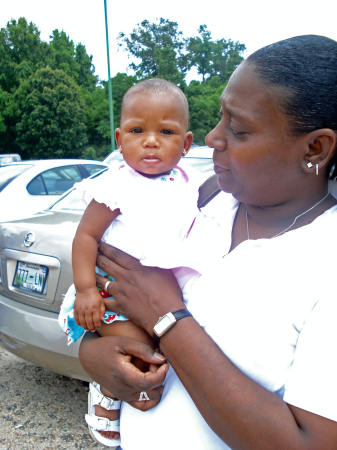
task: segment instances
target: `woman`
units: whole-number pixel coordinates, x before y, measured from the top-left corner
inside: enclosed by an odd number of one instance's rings
[[[207,137],[206,144],[214,149],[214,166],[221,190],[222,212],[221,235],[217,226],[205,219],[189,234],[196,246],[203,237],[202,230],[208,230],[207,238],[225,239],[229,252],[194,284],[188,307],[193,316],[181,319],[160,338],[160,348],[172,367],[158,365],[160,356],[135,341],[120,339],[100,341],[98,356],[96,339],[86,339],[82,344],[80,356],[83,366],[93,378],[125,401],[146,413],[125,404],[122,412],[121,429],[123,450],[162,448],[273,450],[337,450],[337,369],[336,360],[337,338],[337,299],[332,285],[336,272],[332,255],[336,253],[337,201],[329,192],[327,179],[336,177],[337,115],[337,43],[324,37],[302,36],[277,43],[255,52],[235,71],[221,97],[221,121]],[[158,318],[184,308],[180,292],[170,272],[144,267],[127,255],[101,245],[98,260],[98,265],[117,279],[109,285],[109,292],[114,298],[110,308],[128,316],[151,335]],[[139,374],[130,362],[132,354],[153,363],[152,373]],[[150,401],[139,403],[140,391],[146,391]],[[94,361],[100,373],[93,373],[90,364]],[[104,280],[97,278],[98,286],[103,288]],[[161,387],[166,375],[165,390]]]

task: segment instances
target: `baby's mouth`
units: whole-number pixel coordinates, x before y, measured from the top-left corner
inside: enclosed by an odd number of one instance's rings
[[[161,161],[160,160],[158,157],[157,157],[153,155],[148,155],[143,158],[143,161],[147,164],[155,164]]]

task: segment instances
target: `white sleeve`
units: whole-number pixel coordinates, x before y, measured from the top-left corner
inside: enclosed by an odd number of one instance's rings
[[[330,297],[317,302],[300,333],[296,347],[293,365],[290,371],[290,375],[285,386],[284,401],[297,407],[327,418],[337,422],[337,297],[330,291]]]
[[[103,203],[112,210],[119,208],[119,203],[117,199],[119,191],[120,192],[118,180],[120,179],[119,167],[115,164],[111,164],[108,170],[99,176],[91,179],[86,179],[75,185],[78,191],[87,205],[94,199],[99,203]]]

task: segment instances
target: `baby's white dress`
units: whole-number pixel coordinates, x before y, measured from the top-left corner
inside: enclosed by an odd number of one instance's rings
[[[85,180],[76,187],[82,192],[83,198],[88,205],[92,199],[107,206],[112,210],[119,208],[121,212],[107,229],[103,236],[102,241],[120,249],[140,260],[143,265],[173,269],[175,275],[182,290],[185,301],[187,301],[189,289],[202,270],[205,260],[204,256],[199,262],[195,252],[190,253],[186,239],[199,212],[197,205],[199,186],[202,182],[202,175],[192,169],[183,169],[178,166],[174,167],[169,175],[163,175],[153,178],[147,178],[135,171],[124,162],[114,162],[106,172],[97,178]],[[85,331],[75,323],[73,308],[76,292],[73,284],[69,289],[62,304],[59,319],[60,325],[68,337],[68,345],[80,338]],[[104,318],[105,323],[111,323],[115,320],[128,320],[121,315],[107,311]],[[102,276],[107,275],[101,271]]]

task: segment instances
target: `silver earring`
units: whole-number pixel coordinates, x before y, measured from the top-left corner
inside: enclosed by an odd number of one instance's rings
[[[310,162],[309,162],[305,165],[307,165],[307,168],[311,169],[313,166],[314,165]]]
[[[118,149],[121,154],[122,154],[122,147],[120,145],[119,149]]]
[[[316,175],[319,175],[319,165],[317,164],[315,165],[316,171]]]
[[[184,148],[182,153],[184,157],[185,155],[186,157],[187,152]]]

